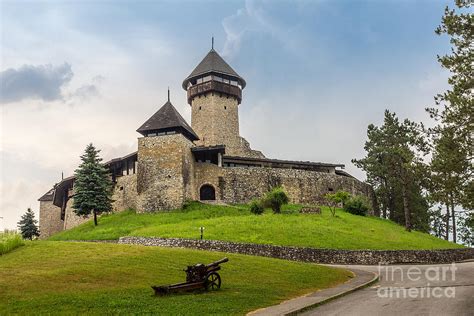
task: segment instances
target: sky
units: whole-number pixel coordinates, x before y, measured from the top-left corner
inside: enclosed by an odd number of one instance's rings
[[[434,33],[446,5],[453,6],[449,0],[417,0],[209,1],[0,1],[0,132],[0,228],[15,228],[20,217],[30,206],[37,214],[40,203],[36,200],[64,176],[72,175],[87,144],[91,142],[100,149],[105,161],[137,150],[137,128],[166,102],[168,86],[171,91],[171,102],[190,123],[190,109],[181,83],[211,48],[211,36],[215,38],[214,48],[247,82],[239,110],[241,135],[270,158],[346,164],[346,171],[364,181],[366,175],[351,163],[351,159],[363,157],[368,123],[381,124],[384,110],[389,108],[403,118],[431,123],[423,108],[434,105],[433,96],[447,88],[448,73],[439,66],[435,56],[449,52],[449,40]]]

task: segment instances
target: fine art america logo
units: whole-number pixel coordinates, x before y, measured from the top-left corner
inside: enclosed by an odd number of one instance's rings
[[[454,282],[456,277],[455,273],[457,269],[456,265],[453,263],[450,265],[436,267],[434,265],[422,270],[417,266],[412,266],[407,269],[406,267],[387,266],[379,265],[378,270],[381,280],[394,284],[413,284],[413,286],[404,287],[390,286],[386,287],[382,286],[377,289],[377,294],[379,298],[455,298],[455,286],[445,286],[446,282]],[[440,286],[435,285],[440,283]]]

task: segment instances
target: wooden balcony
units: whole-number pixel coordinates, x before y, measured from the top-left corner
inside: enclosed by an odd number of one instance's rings
[[[219,93],[234,97],[238,100],[238,104],[240,104],[242,97],[242,93],[241,89],[237,86],[232,85],[225,83],[212,80],[210,81],[194,85],[188,88],[187,93],[188,103],[191,105],[192,100],[197,96],[211,92]]]

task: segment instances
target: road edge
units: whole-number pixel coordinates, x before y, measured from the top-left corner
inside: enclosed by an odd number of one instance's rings
[[[346,282],[335,287],[311,293],[285,301],[279,304],[255,310],[248,313],[247,315],[252,316],[279,315],[292,316],[297,315],[310,310],[344,296],[372,285],[379,281],[379,275],[374,272],[365,271],[357,269],[351,269],[345,267],[345,269],[350,271],[356,276],[348,283]],[[347,287],[348,284],[357,282],[358,275],[360,272],[373,275],[371,279],[361,284],[357,284],[348,289],[328,296],[321,299],[315,298],[309,302],[304,301],[309,301],[312,295],[319,295],[324,294],[325,291],[333,291],[339,288]],[[284,307],[290,305],[296,305],[291,307],[291,311],[279,312],[275,309],[281,308],[286,309]]]

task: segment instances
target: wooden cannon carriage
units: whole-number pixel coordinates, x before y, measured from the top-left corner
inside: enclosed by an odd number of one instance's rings
[[[186,282],[161,286],[152,286],[155,292],[155,295],[165,295],[171,293],[190,291],[198,289],[213,290],[218,290],[221,286],[221,278],[217,271],[221,270],[220,264],[230,261],[227,257],[207,265],[201,264],[197,264],[192,266],[188,266],[186,270]]]

